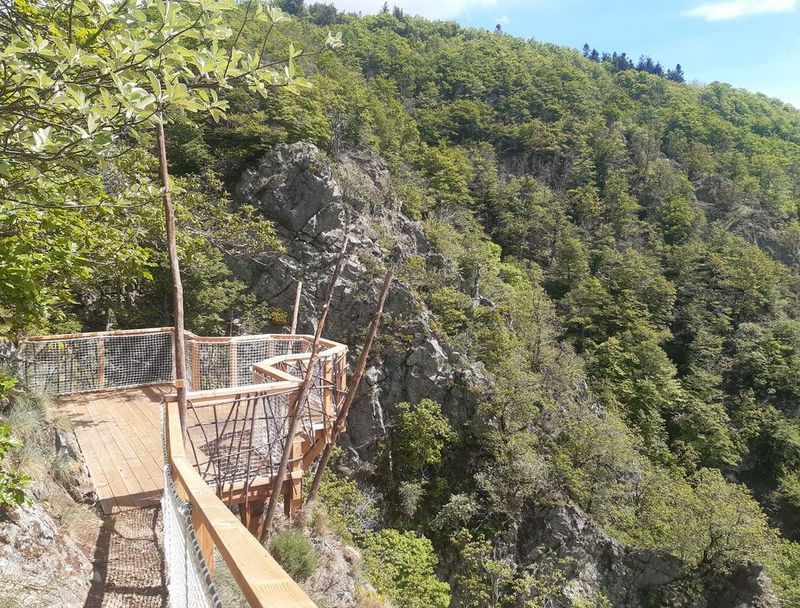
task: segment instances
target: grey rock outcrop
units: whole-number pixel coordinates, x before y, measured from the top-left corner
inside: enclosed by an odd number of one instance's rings
[[[267,260],[236,260],[233,264],[238,275],[252,286],[258,296],[272,304],[291,310],[296,282],[304,281],[299,331],[312,332],[343,237],[349,234],[350,254],[341,275],[325,332],[326,336],[357,347],[362,341],[377,301],[385,267],[391,263],[401,263],[410,256],[419,256],[428,264],[439,263],[418,223],[411,221],[401,211],[401,202],[392,191],[388,169],[380,158],[369,152],[344,154],[334,163],[310,143],[276,146],[244,173],[235,189],[236,200],[256,206],[273,222],[288,251]],[[431,330],[430,314],[409,286],[398,280],[393,284],[386,306],[384,323],[359,396],[349,416],[349,441],[363,455],[382,433],[384,409],[404,400],[417,401],[426,396],[440,401],[453,419],[467,419],[471,400],[468,387],[486,382],[482,366],[469,366],[463,357]]]
[[[438,268],[449,262],[433,251],[420,225],[403,215],[400,201],[391,189],[389,172],[380,158],[369,152],[345,153],[332,161],[310,143],[276,146],[244,173],[234,191],[238,200],[255,206],[276,223],[276,229],[286,247],[286,253],[263,260],[232,260],[235,271],[263,300],[290,311],[297,281],[304,281],[300,331],[312,332],[344,234],[350,235],[351,251],[336,290],[325,335],[355,347],[361,344],[377,300],[385,267],[417,255],[428,268]],[[532,509],[514,532],[518,542],[514,552],[521,566],[539,565],[553,554],[568,564],[564,606],[583,600],[590,602],[604,592],[615,608],[632,608],[666,606],[681,608],[775,608],[779,605],[758,565],[745,565],[728,575],[701,580],[686,572],[682,560],[663,552],[630,548],[607,535],[578,507],[568,504],[556,507]],[[455,426],[472,419],[476,390],[489,386],[491,380],[481,365],[471,365],[433,330],[431,314],[410,286],[398,279],[390,292],[384,322],[359,394],[349,417],[347,438],[351,454],[367,463],[376,439],[384,433],[387,410],[402,400],[415,402],[426,397],[439,401]],[[341,597],[349,597],[353,589],[341,589]]]
[[[565,565],[565,573],[568,580],[565,590],[567,607],[577,600],[589,601],[604,593],[615,608],[637,608],[645,606],[680,608],[779,608],[779,603],[758,564],[740,565],[727,575],[705,574],[688,570],[682,560],[663,551],[632,548],[610,537],[584,512],[572,503],[559,506],[533,508],[522,523],[518,535],[517,555],[523,565],[540,563],[545,556],[554,557]]]
[[[90,584],[92,572],[92,564],[70,536],[56,523],[40,502],[34,502],[11,509],[0,523],[0,593],[12,605],[47,605],[67,608],[83,606]]]

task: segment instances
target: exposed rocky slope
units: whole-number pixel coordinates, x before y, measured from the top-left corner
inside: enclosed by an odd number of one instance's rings
[[[239,261],[237,270],[261,298],[278,306],[291,309],[296,281],[304,281],[300,330],[312,330],[317,316],[316,305],[322,301],[345,233],[349,235],[352,249],[338,285],[325,335],[355,346],[361,342],[374,310],[383,277],[382,264],[398,263],[410,255],[423,256],[428,264],[444,264],[432,250],[420,226],[400,212],[400,202],[390,188],[388,171],[382,161],[371,153],[343,155],[333,165],[313,144],[278,145],[243,175],[236,189],[236,197],[258,207],[274,221],[288,251],[264,264]],[[431,330],[430,314],[408,286],[396,280],[387,301],[384,336],[392,336],[392,341],[381,340],[366,374],[361,396],[349,417],[349,441],[358,448],[368,448],[381,433],[383,408],[404,400],[415,402],[427,396],[441,402],[455,420],[468,418],[471,400],[468,387],[487,382],[481,366],[469,366],[464,358]]]
[[[578,507],[568,504],[564,506],[534,509],[520,526],[518,553],[521,563],[535,563],[547,554],[563,561],[568,579],[565,594],[572,600],[590,598],[599,591],[605,593],[614,607],[668,606],[700,608],[775,608],[780,605],[759,564],[743,565],[725,576],[701,576],[687,573],[685,566],[681,560],[662,551],[631,548],[609,537]]]
[[[400,201],[391,189],[389,172],[381,159],[370,153],[347,153],[332,161],[310,143],[276,146],[243,174],[234,192],[240,201],[255,205],[274,222],[288,250],[265,263],[234,259],[237,272],[265,301],[291,309],[296,280],[305,281],[301,330],[311,330],[316,316],[315,303],[321,302],[344,235],[348,234],[353,247],[336,292],[326,336],[357,346],[372,314],[381,283],[382,265],[421,255],[429,269],[449,263],[433,251],[420,225],[403,216]],[[579,508],[569,505],[532,511],[517,531],[517,558],[521,564],[532,564],[553,553],[569,562],[565,604],[605,593],[615,607],[661,606],[763,608],[779,605],[758,565],[745,566],[727,576],[690,581],[680,560],[663,552],[635,550],[609,537]],[[353,456],[367,466],[372,447],[382,433],[387,409],[402,400],[416,401],[427,396],[440,402],[455,425],[471,418],[475,389],[492,381],[480,365],[471,365],[431,328],[430,313],[409,287],[398,280],[390,293],[380,346],[376,348],[361,393],[351,413],[347,439]]]
[[[43,605],[62,606],[66,608],[83,606],[89,589],[92,572],[91,562],[81,550],[75,541],[51,515],[42,502],[38,501],[18,507],[10,512],[0,523],[0,586],[5,600],[23,605]]]
[[[53,426],[47,434],[52,436],[52,449],[61,455],[66,476],[62,475],[57,482],[45,471],[38,471],[27,492],[28,502],[0,513],[0,605],[4,608],[21,606],[71,608],[99,608],[103,606],[162,607],[167,603],[162,560],[163,553],[160,508],[133,509],[114,515],[102,515],[95,502],[96,497],[79,449],[72,434]]]

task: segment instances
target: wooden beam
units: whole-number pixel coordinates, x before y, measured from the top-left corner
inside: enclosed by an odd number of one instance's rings
[[[47,341],[63,341],[90,338],[94,338],[118,336],[123,336],[164,333],[171,333],[174,327],[161,327],[159,328],[150,328],[119,330],[114,330],[95,332],[89,332],[65,334],[58,334],[27,336],[21,339],[19,343]]]
[[[175,384],[177,392],[181,424],[182,428],[186,429],[186,378],[184,320],[183,289],[176,243],[176,225],[171,196],[171,186],[169,177],[164,128],[162,116],[156,122],[156,132],[158,144],[159,172],[162,184],[162,197],[165,219],[167,239],[167,250],[170,266],[173,289],[173,304],[175,359]]]
[[[269,537],[278,499],[287,469],[295,436],[298,419],[298,410],[304,403],[313,378],[313,371],[319,355],[319,348],[321,336],[326,322],[336,284],[344,264],[346,257],[348,242],[348,235],[345,235],[338,260],[329,284],[327,295],[320,314],[312,346],[305,377],[297,396],[290,403],[287,419],[287,434],[281,460],[275,480],[275,489],[270,497],[267,509],[264,516],[261,538],[265,541]]]
[[[303,282],[299,281],[297,285],[295,298],[293,311],[293,315],[291,329],[291,334],[295,334],[297,327],[299,311]]]

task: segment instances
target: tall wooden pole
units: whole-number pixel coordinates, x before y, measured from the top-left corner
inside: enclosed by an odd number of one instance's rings
[[[163,191],[163,204],[166,224],[167,246],[173,289],[174,339],[175,368],[176,376],[175,383],[177,394],[180,419],[182,429],[186,430],[186,403],[184,331],[184,320],[183,289],[177,252],[175,219],[171,196],[163,123],[160,119],[156,124],[159,150],[159,170]]]
[[[297,285],[295,299],[294,303],[293,316],[290,334],[295,335],[297,328],[299,311],[301,294],[302,292],[303,282],[299,281]]]
[[[371,347],[378,330],[384,306],[395,271],[394,267],[390,268],[386,276],[379,299],[378,305],[374,315],[352,379],[345,399],[339,411],[333,427],[331,441],[326,446],[319,463],[307,497],[307,503],[313,501],[319,489],[324,472],[330,457],[331,449],[340,433],[343,429],[352,403],[363,376]]]
[[[294,402],[290,403],[287,415],[287,434],[281,459],[276,476],[273,479],[270,498],[260,526],[260,536],[262,540],[268,539],[271,532],[271,528],[286,473],[299,418],[298,413],[305,400],[313,378],[313,369],[318,359],[319,343],[326,321],[334,290],[345,261],[348,241],[349,237],[345,236],[339,258],[330,282],[325,301],[321,311],[313,341],[307,368],[303,383]]]

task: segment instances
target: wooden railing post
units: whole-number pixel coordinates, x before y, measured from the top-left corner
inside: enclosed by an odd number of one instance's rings
[[[293,516],[302,505],[302,492],[303,470],[302,466],[303,448],[303,441],[298,435],[292,440],[291,461],[289,466],[288,477],[286,485],[284,509],[286,517],[291,521]]]
[[[335,387],[333,369],[332,358],[328,357],[322,361],[322,376],[321,380],[323,383],[323,402],[324,422],[326,422],[326,429],[328,420],[331,416],[336,414],[333,411],[333,391]]]
[[[97,384],[98,390],[103,390],[105,387],[105,369],[106,365],[105,346],[105,342],[103,337],[99,337],[97,344],[98,366],[98,371]]]
[[[239,386],[238,361],[238,352],[237,343],[232,340],[229,346],[230,381],[230,386]]]
[[[294,305],[292,322],[290,334],[295,334],[297,329],[299,311],[301,294],[302,292],[303,282],[299,281],[297,285],[295,298]]]

